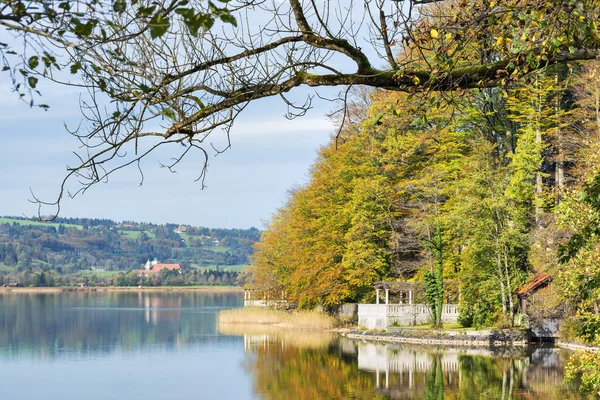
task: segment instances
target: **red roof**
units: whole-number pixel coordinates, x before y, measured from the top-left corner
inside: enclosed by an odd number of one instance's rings
[[[151,270],[144,270],[146,269],[137,270],[139,276],[140,275],[152,275],[157,273],[164,269],[181,271],[181,268],[179,264],[154,264]]]
[[[157,272],[163,269],[174,270],[181,270],[181,268],[179,264],[154,264],[151,270]]]
[[[536,275],[532,278],[524,285],[518,289],[513,292],[514,294],[521,295],[525,295],[543,285],[552,281],[553,279],[551,275],[547,274],[539,274],[541,275]]]
[[[140,270],[136,270],[138,273],[138,275],[150,275],[158,273],[158,271],[153,270],[149,270],[141,269]]]

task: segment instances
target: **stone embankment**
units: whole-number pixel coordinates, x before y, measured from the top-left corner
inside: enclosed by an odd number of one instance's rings
[[[473,330],[444,330],[422,329],[398,328],[389,328],[388,330],[382,331],[372,330],[366,331],[354,330],[340,334],[352,339],[375,341],[403,343],[432,344],[437,345],[482,346],[527,346],[529,343],[529,335],[527,330],[505,329]]]

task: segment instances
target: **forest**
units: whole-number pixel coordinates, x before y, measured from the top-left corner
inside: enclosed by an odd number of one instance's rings
[[[554,277],[553,297],[546,307],[568,306],[572,311],[576,333],[592,342],[600,330],[597,301],[600,293],[600,272],[597,266],[600,249],[597,239],[599,217],[600,67],[596,61],[552,66],[530,74],[524,81],[507,83],[500,87],[449,93],[403,93],[357,89],[349,109],[349,121],[321,151],[306,185],[290,190],[288,202],[278,210],[254,251],[250,280],[267,290],[282,291],[303,309],[321,305],[332,308],[344,302],[373,301],[375,281],[425,281],[429,291],[436,288],[426,282],[457,281],[460,287],[460,322],[465,326],[515,326],[518,322],[514,291],[535,274],[548,273]]]
[[[28,286],[52,286],[81,281],[85,283],[100,282],[112,283],[121,286],[138,285],[138,279],[122,273],[112,276],[113,282],[101,273],[91,274],[85,280],[80,277],[66,278],[71,274],[89,270],[93,267],[108,271],[127,271],[142,268],[148,259],[156,259],[164,263],[178,263],[191,274],[185,276],[184,283],[207,283],[220,282],[224,276],[229,284],[234,283],[237,270],[247,263],[254,243],[259,239],[259,232],[256,228],[246,229],[216,229],[168,224],[163,225],[129,222],[118,223],[108,220],[81,218],[58,218],[55,223],[36,223],[22,218],[7,217],[0,219],[0,282],[15,281]],[[174,285],[182,284],[179,274],[170,278],[166,273],[157,275],[151,284],[157,285],[168,281]]]

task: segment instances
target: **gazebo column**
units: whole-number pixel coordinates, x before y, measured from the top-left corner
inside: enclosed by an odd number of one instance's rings
[[[411,305],[413,304],[413,292],[414,291],[410,290],[408,292],[408,304]]]
[[[385,304],[387,305],[389,302],[389,289],[386,288],[385,291]]]
[[[378,306],[379,302],[379,289],[376,289],[376,303]]]

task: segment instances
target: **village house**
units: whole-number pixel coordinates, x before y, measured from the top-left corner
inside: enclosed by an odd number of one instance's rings
[[[187,231],[187,227],[183,226],[180,226],[176,228],[175,227],[174,232],[179,234],[184,233]]]

